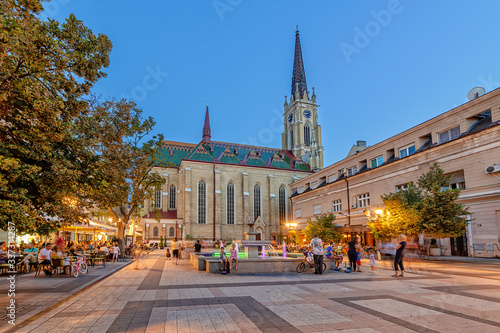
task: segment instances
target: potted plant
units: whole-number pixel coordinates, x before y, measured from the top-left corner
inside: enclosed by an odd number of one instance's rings
[[[160,236],[160,249],[164,249],[164,240],[162,236]]]
[[[433,256],[441,256],[441,250],[437,245],[437,240],[434,238],[432,238],[430,244],[430,255]]]

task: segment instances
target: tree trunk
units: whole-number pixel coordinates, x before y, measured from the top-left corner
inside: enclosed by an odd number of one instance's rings
[[[117,231],[118,245],[121,251],[123,251],[125,247],[125,234],[124,236],[125,230],[125,226],[126,224],[122,222],[117,222],[117,226],[118,230]]]

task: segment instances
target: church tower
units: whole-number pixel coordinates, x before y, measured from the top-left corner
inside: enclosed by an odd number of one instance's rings
[[[296,34],[294,60],[290,101],[285,95],[284,112],[284,131],[282,134],[282,149],[291,150],[295,156],[302,158],[310,167],[314,171],[320,171],[323,167],[323,149],[321,135],[321,127],[318,123],[317,107],[316,98],[314,87],[312,89],[312,95],[307,91],[307,87],[298,28],[297,26]]]

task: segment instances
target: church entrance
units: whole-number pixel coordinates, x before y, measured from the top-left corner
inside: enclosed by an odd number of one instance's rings
[[[258,227],[255,231],[257,232],[256,236],[256,240],[258,241],[262,240],[262,232],[263,232],[262,228]]]

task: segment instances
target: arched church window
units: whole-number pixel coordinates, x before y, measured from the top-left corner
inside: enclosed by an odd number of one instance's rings
[[[291,150],[294,144],[293,128],[291,128],[289,132],[289,149]]]
[[[206,224],[206,182],[202,180],[198,182],[198,223],[201,224]]]
[[[286,206],[285,188],[283,184],[279,189],[279,215],[280,225],[284,225],[286,221]]]
[[[154,207],[158,209],[162,208],[161,207],[162,196],[162,192],[161,189],[157,189],[154,194]]]
[[[158,228],[156,225],[153,229],[153,237],[158,237]]]
[[[175,236],[175,232],[174,227],[170,227],[169,230],[169,237],[173,237]]]
[[[235,211],[234,184],[230,181],[227,185],[227,189],[226,193],[227,197],[227,224],[234,225],[235,223]]]
[[[176,187],[175,185],[171,185],[170,187],[169,196],[170,196],[169,201],[169,209],[176,209]]]
[[[256,184],[255,186],[254,184],[254,222],[260,215],[261,217],[261,190],[260,185]]]
[[[304,127],[304,142],[306,146],[310,146],[310,129],[309,124],[306,124]]]

